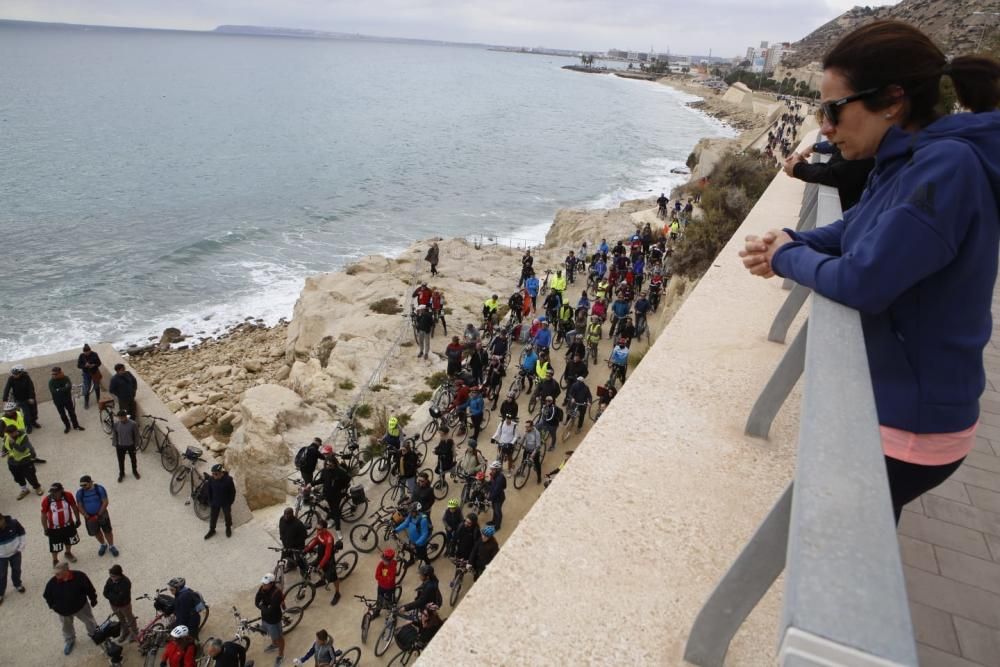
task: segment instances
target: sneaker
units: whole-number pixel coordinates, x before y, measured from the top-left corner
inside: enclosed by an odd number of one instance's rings
[[[264,649],[264,653],[268,653],[276,651],[278,647],[274,644],[273,643],[269,645]]]
[[[133,473],[134,478],[138,480],[142,478],[141,477],[140,473],[136,470],[134,470]]]
[[[118,483],[121,483],[124,479],[124,475],[122,474],[120,474],[117,479]]]
[[[36,495],[40,496],[44,495],[44,493],[41,488],[42,487],[38,487],[34,489]]]
[[[66,434],[70,432],[71,428],[68,424],[64,428],[64,434]]]
[[[227,538],[230,538],[232,535],[232,530],[231,526],[226,526],[225,533]]]
[[[42,427],[39,423],[35,422],[34,422],[30,425],[34,428],[37,429],[41,429]]]
[[[23,499],[25,497],[30,493],[28,489],[22,489],[18,495],[17,500]]]
[[[14,588],[20,593],[25,593],[25,587],[22,585],[18,585]]]
[[[64,649],[64,655],[68,655],[72,652],[75,643],[75,639],[72,639],[65,642]]]
[[[98,551],[98,555],[100,556],[104,556],[108,549],[108,545],[104,544],[101,544]]]
[[[204,539],[207,540],[214,536],[217,532],[215,530],[211,530],[205,534]]]
[[[274,663],[275,667],[279,667],[283,664],[283,660],[284,660],[283,656],[277,656]]]
[[[73,428],[75,429],[73,430],[84,431],[85,429],[85,428],[79,425],[75,425]]]
[[[341,598],[341,594],[337,591],[331,600],[330,605],[333,606],[337,604],[340,600]]]
[[[113,557],[118,557],[120,552],[119,551],[116,546],[112,545],[109,548],[111,553]]]

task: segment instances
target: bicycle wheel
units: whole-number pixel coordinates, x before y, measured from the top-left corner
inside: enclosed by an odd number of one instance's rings
[[[369,472],[369,475],[372,481],[376,484],[383,482],[389,475],[391,466],[388,459],[384,456],[380,456],[373,464]]]
[[[361,635],[362,643],[366,645],[372,618],[371,613],[366,611],[363,615],[361,623]]]
[[[356,566],[358,561],[358,552],[351,550],[347,551],[342,553],[342,554],[336,563],[336,570],[338,579],[342,580],[347,578],[352,573]]]
[[[179,462],[179,455],[176,449],[168,439],[163,444],[163,448],[160,452],[161,464],[167,472],[172,472],[177,469]]]
[[[481,425],[481,429],[485,430],[489,424],[491,419],[492,411],[488,408],[484,408],[483,419]]]
[[[322,518],[312,505],[311,506],[303,512],[298,517],[302,522],[306,528],[307,532],[307,536],[311,536],[315,532],[317,519]]]
[[[209,520],[211,512],[210,504],[199,501],[196,493],[195,496],[192,500],[194,511],[197,517],[202,520],[205,521]]]
[[[316,593],[316,589],[309,581],[300,581],[289,588],[285,593],[283,599],[289,604],[302,609],[308,608],[314,600]]]
[[[598,400],[595,400],[591,405],[589,409],[589,416],[592,421],[596,422],[603,411],[604,407],[602,403]]]
[[[142,432],[139,439],[137,443],[137,449],[141,452],[145,451],[148,446],[150,439],[152,436],[152,425],[148,425]]]
[[[111,408],[107,407],[102,411],[100,419],[102,428],[105,433],[109,435],[113,432],[114,416]]]
[[[567,423],[564,427],[562,435],[562,441],[564,442],[568,441],[571,436],[578,432],[578,418],[576,414],[571,414],[569,423]]]
[[[160,661],[158,660],[159,647],[151,650],[145,654],[143,665],[145,667],[157,667]]]
[[[360,524],[353,527],[349,535],[350,542],[355,549],[362,553],[369,553],[375,550],[379,544],[379,540],[377,532],[371,525],[365,524]]]
[[[166,629],[162,623],[154,623],[147,628],[143,634],[143,638],[139,647],[141,654],[149,656],[151,653],[154,659],[154,664],[158,664],[155,659],[161,646],[165,643]]]
[[[415,657],[419,655],[419,651],[405,650],[399,653],[388,663],[390,667],[398,666],[403,667],[409,664]]]
[[[528,406],[528,410],[530,414],[534,414],[537,411],[539,402],[537,393],[533,393],[529,401]]]
[[[456,575],[451,583],[451,590],[449,599],[451,607],[455,607],[460,596],[463,584],[464,575]]]
[[[351,647],[338,656],[334,664],[335,667],[356,667],[360,661],[361,651],[358,647]]]
[[[511,383],[508,388],[508,393],[513,394],[515,400],[518,398],[521,392],[521,383],[519,378],[515,378]]]
[[[421,433],[421,438],[424,443],[428,442],[436,435],[438,428],[438,420],[434,419],[425,426]]]
[[[303,609],[300,607],[292,607],[283,611],[281,621],[281,625],[283,633],[289,633],[300,623],[303,616]]]
[[[380,501],[380,506],[382,509],[386,509],[397,506],[399,500],[403,498],[404,493],[403,491],[404,487],[399,484],[393,484],[386,489]]]
[[[552,433],[547,429],[543,429],[545,430],[540,430],[540,439],[542,450],[544,451],[548,450],[551,446],[555,446],[552,440]]]
[[[392,642],[394,636],[395,624],[394,620],[391,616],[386,622],[384,627],[376,641],[374,650],[375,656],[380,657],[386,653]]]
[[[557,350],[561,348],[563,343],[563,336],[557,335],[553,337],[551,344],[552,349]]]
[[[205,610],[201,617],[198,629],[200,630],[204,628],[210,615],[210,611],[211,607],[206,606]]]
[[[349,497],[345,497],[341,504],[341,516],[343,521],[353,523],[366,516],[369,502],[366,498],[361,504],[355,504]]]
[[[427,442],[426,442],[415,437],[412,437],[405,440],[410,444],[412,449],[419,455],[421,461],[426,459],[428,448]]]
[[[184,487],[188,483],[188,478],[192,476],[192,470],[186,466],[178,470],[174,471],[171,475],[169,486],[169,488],[171,495],[177,495]]]
[[[449,486],[447,479],[443,476],[439,476],[433,485],[433,493],[436,500],[443,500],[448,496]]]
[[[515,489],[520,489],[524,487],[530,475],[531,466],[528,460],[522,460],[514,474],[513,483]]]
[[[397,589],[401,590],[401,586],[404,579],[407,573],[409,566],[407,562],[399,560],[397,555],[397,564],[396,585]]]
[[[442,555],[445,551],[446,537],[444,531],[439,531],[433,534],[432,534],[427,544],[427,556],[430,561],[434,561]]]

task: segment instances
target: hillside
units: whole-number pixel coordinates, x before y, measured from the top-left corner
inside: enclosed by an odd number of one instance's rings
[[[996,27],[998,17],[982,16],[973,16],[973,11],[988,12],[1000,12],[1000,0],[904,0],[897,5],[878,7],[855,7],[815,30],[791,47],[795,52],[787,55],[783,61],[787,66],[795,67],[821,60],[823,55],[834,45],[839,38],[853,29],[868,22],[879,19],[895,19],[912,23],[930,35],[947,54],[958,55],[975,51],[985,22]]]

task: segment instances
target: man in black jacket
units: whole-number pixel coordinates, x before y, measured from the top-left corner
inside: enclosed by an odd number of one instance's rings
[[[418,358],[424,357],[427,360],[430,349],[431,334],[434,324],[434,316],[430,309],[424,304],[417,305],[416,318],[416,327],[418,342]]]
[[[119,408],[126,411],[133,419],[137,418],[135,399],[137,391],[137,381],[133,374],[127,370],[124,364],[119,363],[114,366],[115,373],[112,377],[109,384],[109,392],[117,398]]]
[[[211,469],[211,476],[208,482],[208,494],[210,509],[210,529],[203,538],[207,540],[215,535],[217,523],[220,511],[224,514],[227,538],[232,536],[232,524],[231,507],[236,497],[236,491],[234,481],[221,464],[214,464]]]
[[[103,596],[109,603],[113,612],[120,622],[121,628],[118,643],[123,643],[130,638],[134,640],[138,637],[138,629],[136,619],[133,613],[131,603],[132,599],[130,579],[124,574],[121,566],[116,564],[109,569],[109,577],[104,585]]]
[[[342,519],[341,504],[347,493],[351,482],[351,476],[348,468],[343,465],[335,454],[330,457],[320,475],[323,486],[324,498],[328,507],[328,518],[333,522],[337,540],[343,539],[340,532]]]
[[[33,428],[39,428],[37,403],[35,389],[32,381],[24,366],[16,365],[11,368],[11,374],[8,378],[5,385],[2,399],[4,403],[12,400],[17,403],[25,419],[25,433],[31,433]]]
[[[784,162],[784,171],[791,176],[808,183],[817,183],[837,188],[841,202],[842,211],[846,211],[859,201],[865,188],[870,171],[874,168],[875,159],[847,160],[843,157],[838,148],[826,142],[820,142],[808,148],[801,153],[794,153]],[[810,164],[808,159],[813,152],[830,153],[831,159],[825,163]]]
[[[84,344],[82,353],[78,357],[77,368],[81,370],[82,378],[84,401],[84,409],[88,409],[91,391],[95,394],[95,400],[99,402],[100,400],[101,387],[100,382],[101,378],[100,367],[102,362],[98,354],[92,350],[88,344]]]
[[[96,630],[97,625],[91,609],[98,601],[96,590],[86,574],[80,571],[71,571],[67,562],[59,562],[54,569],[54,574],[45,587],[43,596],[48,606],[60,616],[64,643],[64,655],[68,655],[72,652],[76,637],[73,619],[79,619],[84,625],[89,635]]]
[[[174,622],[171,628],[179,626],[187,626],[190,636],[196,639],[201,625],[201,620],[199,609],[203,602],[200,594],[186,586],[186,580],[182,577],[175,577],[169,581],[167,587],[174,598]]]
[[[261,613],[261,626],[271,641],[272,645],[277,648],[278,654],[275,661],[275,665],[280,665],[284,657],[285,641],[282,630],[282,616],[284,595],[282,590],[275,582],[274,574],[268,573],[262,577],[260,586],[255,597],[255,606]]]
[[[308,530],[303,522],[294,514],[294,510],[290,507],[285,509],[279,523],[279,538],[283,549],[288,551],[282,555],[286,560],[296,564],[303,575],[308,567],[302,553],[305,547],[308,534]]]
[[[478,515],[475,513],[469,513],[466,517],[464,522],[457,529],[455,537],[454,556],[459,559],[468,561],[473,553],[474,548],[480,537],[480,530],[478,520]]]
[[[303,481],[307,484],[313,484],[315,472],[320,456],[320,448],[322,445],[322,438],[316,437],[306,448],[303,454],[303,458],[300,464],[299,468]]]
[[[416,591],[415,599],[411,602],[403,606],[403,609],[409,611],[416,609],[423,609],[427,604],[432,603],[439,606],[443,603],[439,585],[439,581],[435,574],[433,566],[429,564],[424,564],[420,566],[419,571],[421,582]]]
[[[206,655],[214,659],[213,667],[245,667],[246,663],[246,649],[241,645],[233,641],[229,641],[223,642],[221,639],[213,638],[206,642],[205,651]]]

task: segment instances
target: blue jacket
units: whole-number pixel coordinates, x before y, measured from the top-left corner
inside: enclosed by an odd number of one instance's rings
[[[541,328],[535,335],[533,342],[536,347],[549,347],[551,343],[551,330],[546,328]]]
[[[628,302],[624,300],[617,300],[613,302],[611,309],[615,316],[620,319],[628,315],[630,311],[630,306]]]
[[[523,361],[522,366],[523,369],[528,372],[533,372],[538,358],[537,354],[533,350],[528,352]]]
[[[416,519],[410,515],[394,529],[397,534],[406,529],[410,543],[416,546],[422,546],[428,542],[431,535],[430,524],[427,515],[420,513]]]
[[[599,260],[593,264],[592,268],[592,272],[600,277],[604,276],[607,270],[607,265],[603,260]]]
[[[641,275],[644,271],[645,263],[641,257],[636,259],[633,263],[633,273],[637,275]]]
[[[533,298],[537,297],[540,285],[539,279],[535,276],[530,276],[525,282],[525,288],[531,297]]]
[[[968,429],[979,419],[978,400],[985,386],[983,350],[992,335],[991,302],[997,270],[1000,241],[1000,112],[955,114],[940,119],[912,136],[895,126],[886,133],[876,154],[876,164],[860,202],[846,212],[843,220],[806,233],[789,232],[794,241],[779,249],[772,261],[774,271],[860,312],[880,424],[917,433],[948,433]]]
[[[455,409],[458,411],[462,411],[467,408],[470,415],[480,415],[484,413],[485,402],[481,395],[476,397],[470,397],[470,399],[462,405]]]

